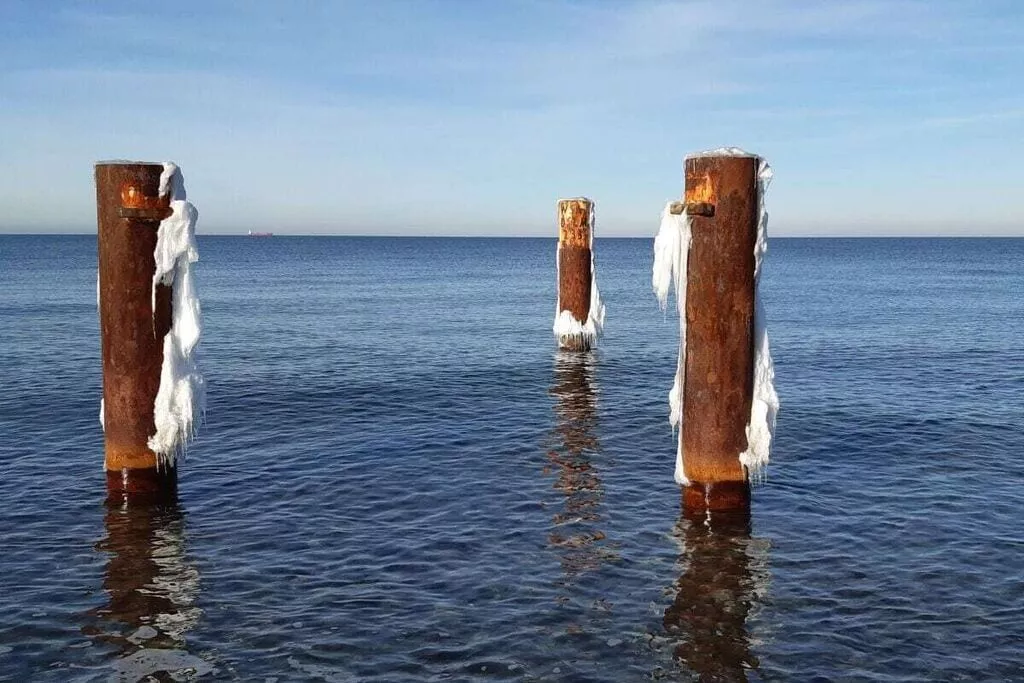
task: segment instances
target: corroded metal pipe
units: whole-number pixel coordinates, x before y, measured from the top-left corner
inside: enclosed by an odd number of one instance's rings
[[[103,424],[105,435],[105,466],[109,497],[131,498],[173,496],[178,482],[174,466],[158,467],[157,455],[147,447],[148,438],[155,433],[154,403],[160,384],[164,338],[172,326],[171,287],[157,285],[154,308],[152,298],[157,231],[160,221],[170,215],[169,196],[159,197],[159,186],[163,165],[148,163],[104,162],[95,166],[97,198],[99,273],[98,292],[103,370]]]
[[[683,389],[683,427],[681,431],[685,473],[690,484],[683,489],[684,508],[691,510],[749,510],[749,481],[738,456],[747,449],[746,427],[751,417],[753,358],[753,329],[755,302],[754,255],[758,218],[757,156],[713,156],[703,155],[685,160],[685,202],[691,222],[691,242],[687,271],[685,385]]]
[[[559,237],[558,262],[558,313],[567,310],[580,325],[585,325],[590,314],[592,281],[591,220],[593,201],[582,198],[565,199],[558,201]],[[560,343],[563,348],[570,350],[589,350],[589,340],[583,337],[575,336],[563,339]]]

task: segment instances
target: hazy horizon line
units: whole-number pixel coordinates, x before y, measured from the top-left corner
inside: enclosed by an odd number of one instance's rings
[[[425,234],[357,233],[279,233],[271,231],[262,231],[257,235],[250,235],[244,232],[197,232],[197,238],[208,237],[249,237],[258,239],[303,237],[378,239],[384,238],[405,239],[548,239],[557,240],[558,235],[520,234]],[[1024,232],[1017,234],[952,234],[888,233],[884,234],[862,233],[811,234],[795,233],[769,234],[769,239],[1024,239]],[[0,231],[0,237],[55,236],[74,236],[78,237],[95,236],[97,231],[81,232],[58,231],[12,232]],[[595,235],[593,239],[627,239],[654,240],[655,234],[649,235],[623,234],[611,234]]]

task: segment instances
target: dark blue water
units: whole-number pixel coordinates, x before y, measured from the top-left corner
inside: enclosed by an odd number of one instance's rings
[[[763,285],[782,408],[767,484],[755,489],[752,527],[708,527],[681,518],[666,400],[677,356],[677,322],[659,311],[650,290],[651,240],[597,240],[599,283],[609,311],[601,350],[581,357],[555,353],[550,327],[554,312],[554,241],[493,239],[201,238],[200,280],[206,326],[201,359],[209,384],[207,423],[182,468],[179,505],[126,511],[104,507],[94,237],[0,237],[0,679],[24,681],[181,679],[391,681],[504,679],[535,681],[754,680],[988,681],[1024,680],[1024,273],[1024,240],[772,240]]]

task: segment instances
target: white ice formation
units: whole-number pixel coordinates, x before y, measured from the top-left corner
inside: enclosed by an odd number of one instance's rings
[[[770,352],[764,307],[760,289],[760,279],[764,254],[767,250],[767,228],[768,216],[765,204],[765,195],[773,175],[772,169],[765,159],[758,157],[758,231],[754,250],[755,262],[754,276],[755,284],[754,347],[753,390],[751,406],[751,416],[746,429],[748,448],[738,457],[754,480],[761,478],[769,461],[769,451],[775,428],[779,401],[774,385],[774,370]]]
[[[156,289],[160,284],[172,287],[172,326],[164,339],[163,356],[160,384],[154,406],[155,433],[148,440],[148,447],[157,454],[160,466],[172,466],[179,454],[183,452],[201,422],[205,408],[205,382],[197,366],[196,349],[201,333],[201,310],[191,265],[199,259],[194,229],[199,212],[187,201],[182,174],[175,164],[166,162],[160,180],[160,197],[170,195],[171,215],[160,223],[154,255],[156,267],[152,285],[152,303],[155,311]]]
[[[755,263],[754,275],[755,289],[753,388],[750,419],[746,428],[747,449],[737,456],[753,480],[760,479],[769,460],[770,446],[774,431],[779,402],[774,386],[774,372],[768,341],[763,303],[760,292],[760,279],[763,256],[767,249],[767,212],[765,206],[765,194],[773,175],[771,168],[764,158],[758,157],[758,183],[759,223],[754,251]],[[662,309],[666,308],[669,290],[674,285],[680,322],[680,347],[675,378],[669,397],[671,426],[681,428],[683,418],[682,391],[685,384],[686,300],[687,262],[691,237],[690,220],[685,211],[680,215],[670,214],[671,202],[664,209],[658,234],[656,238],[652,285]],[[680,486],[688,483],[684,470],[684,452],[679,438],[675,469],[675,480]],[[720,148],[690,156],[756,156],[737,148]]]
[[[680,215],[673,215],[670,210],[671,201],[664,208],[654,247],[655,252],[652,283],[657,298],[663,310],[666,310],[670,287],[675,287],[677,310],[679,315],[680,343],[675,379],[669,395],[670,421],[673,429],[682,425],[682,390],[685,378],[687,261],[691,242],[690,221],[685,211]],[[677,440],[677,452],[675,466],[675,480],[680,485],[688,484],[684,469],[682,438]]]
[[[560,347],[579,346],[570,342],[584,341],[587,348],[594,347],[603,330],[605,311],[598,289],[593,247],[595,222],[594,218],[595,212],[592,202],[589,214],[589,244],[591,256],[591,295],[588,318],[585,323],[579,322],[568,309],[562,309],[560,297],[560,255],[562,246],[560,241],[556,250],[556,290],[558,290],[553,331]]]

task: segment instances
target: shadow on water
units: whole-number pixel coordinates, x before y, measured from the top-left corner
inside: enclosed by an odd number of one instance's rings
[[[560,550],[562,566],[567,579],[598,568],[608,551],[599,546],[606,536],[599,528],[601,520],[600,509],[604,493],[601,479],[592,462],[592,456],[600,452],[601,448],[597,434],[597,398],[595,386],[595,360],[593,354],[558,351],[554,359],[553,381],[549,393],[554,398],[555,426],[552,434],[554,443],[547,453],[549,462],[544,472],[558,474],[554,488],[564,495],[564,506],[553,517],[553,526],[549,536],[549,545]]]
[[[102,584],[108,598],[106,604],[88,611],[82,631],[95,642],[113,648],[116,655],[113,665],[116,680],[137,680],[148,677],[160,680],[207,673],[213,669],[208,663],[188,652],[185,637],[199,622],[203,612],[196,604],[200,589],[200,575],[186,555],[185,517],[176,500],[166,502],[129,506],[108,502],[104,518],[106,537],[94,546],[109,557]]]
[[[683,513],[673,533],[680,545],[679,563],[683,569],[677,582],[675,599],[664,614],[663,625],[669,637],[674,643],[673,654],[677,661],[698,675],[700,681],[747,681],[751,675],[756,679],[759,662],[752,650],[752,639],[746,622],[759,608],[766,593],[769,579],[768,560],[768,541],[752,538],[749,515],[742,513],[731,515],[716,512],[715,518],[691,517]]]

